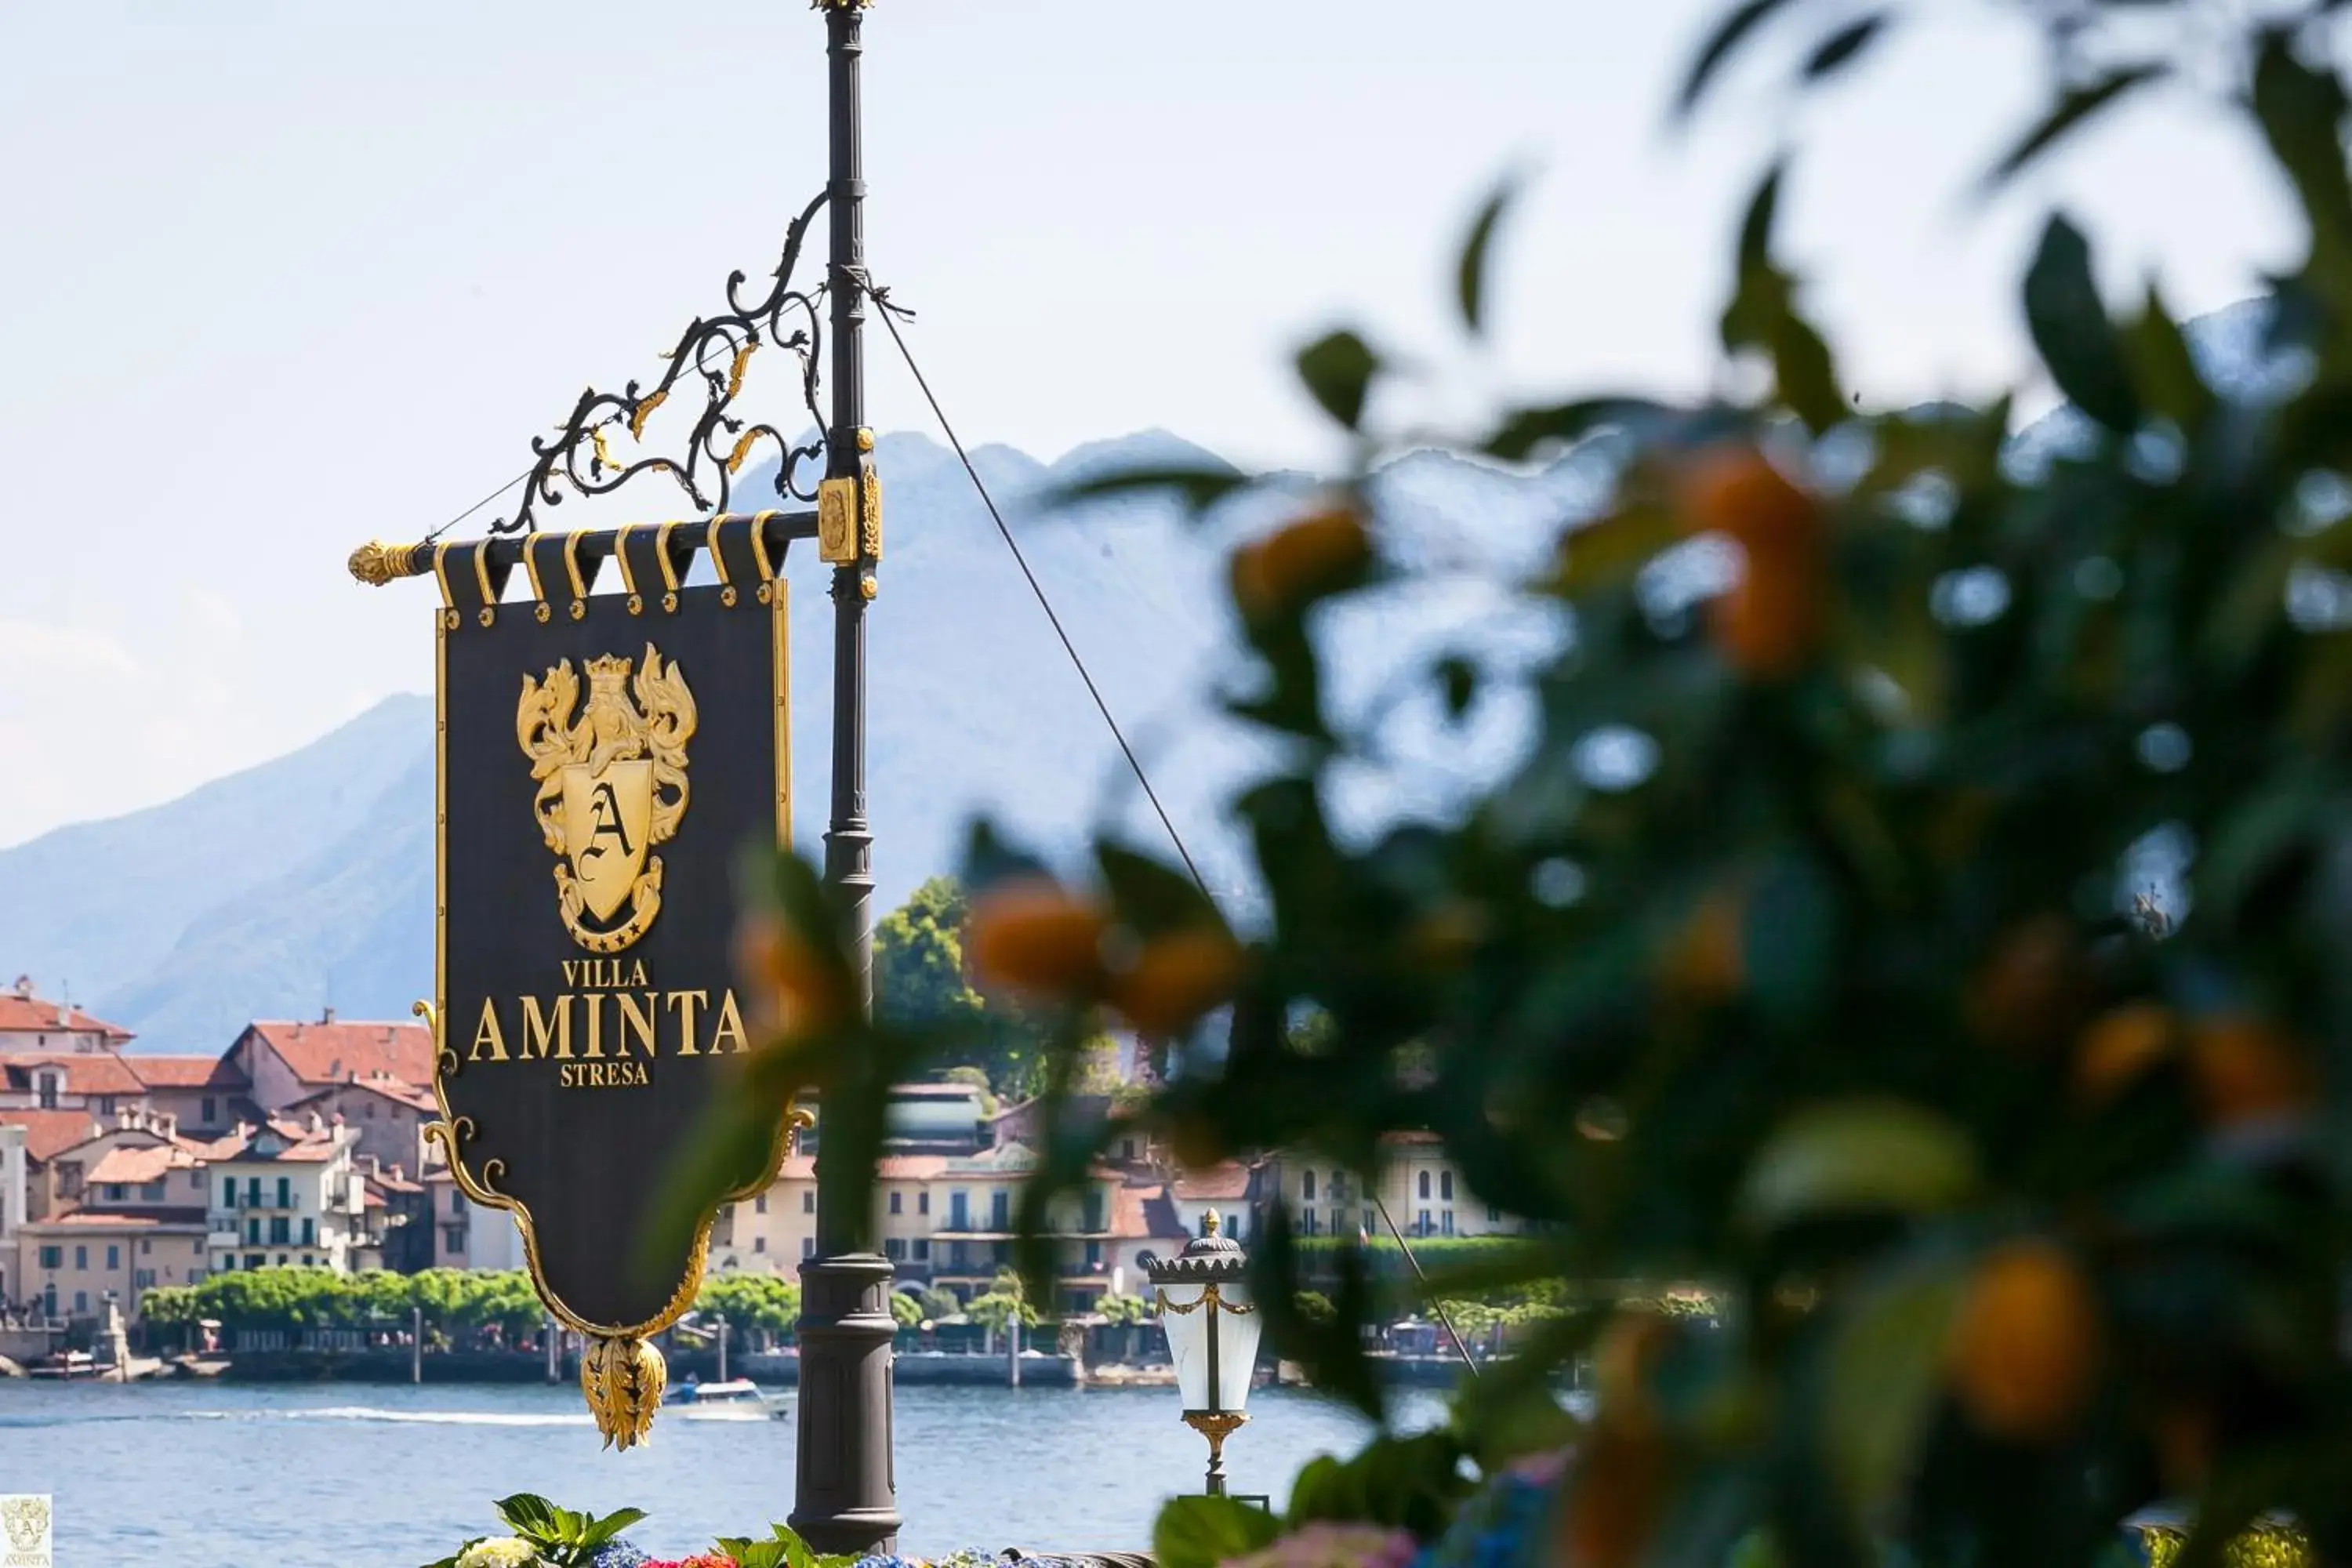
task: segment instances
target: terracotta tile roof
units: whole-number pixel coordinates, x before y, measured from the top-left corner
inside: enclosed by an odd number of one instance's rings
[[[815,1173],[814,1155],[795,1154],[786,1157],[780,1168],[778,1179],[789,1181],[814,1181]]]
[[[43,1163],[92,1137],[100,1129],[89,1112],[80,1110],[42,1110],[0,1109],[0,1125],[18,1125],[26,1127],[27,1158],[35,1163]]]
[[[137,1096],[146,1086],[118,1055],[109,1051],[83,1053],[43,1053],[9,1056],[0,1061],[8,1089],[21,1092],[33,1089],[35,1068],[63,1070],[63,1091],[79,1095],[112,1095]]]
[[[147,1147],[118,1146],[106,1152],[84,1177],[86,1184],[142,1184],[162,1181],[170,1170],[193,1168],[198,1162],[185,1148],[166,1144]]]
[[[1440,1145],[1444,1141],[1434,1132],[1417,1130],[1391,1131],[1381,1135],[1381,1143],[1393,1145]]]
[[[362,1090],[396,1102],[409,1109],[438,1115],[438,1106],[429,1089],[393,1079],[363,1079],[354,1082],[335,1083],[320,1088],[288,1105],[284,1110],[289,1113],[350,1090]]]
[[[430,1032],[421,1025],[392,1023],[301,1023],[257,1021],[248,1026],[247,1035],[274,1051],[300,1081],[311,1085],[369,1080],[385,1077],[415,1086],[430,1085],[433,1054]]]
[[[202,1228],[206,1223],[206,1211],[201,1206],[151,1206],[100,1209],[79,1208],[52,1215],[42,1220],[26,1222],[19,1230],[38,1234],[53,1227],[63,1229],[150,1229],[164,1226],[180,1226]]]
[[[1246,1197],[1250,1193],[1254,1173],[1252,1168],[1238,1162],[1229,1161],[1205,1169],[1180,1173],[1171,1184],[1171,1195],[1184,1201],[1234,1201]]]
[[[319,1163],[331,1159],[336,1147],[332,1139],[325,1135],[312,1136],[307,1129],[273,1120],[268,1128],[284,1142],[275,1154],[260,1152],[252,1147],[259,1131],[246,1127],[212,1145],[205,1158],[210,1162],[247,1161],[283,1163]]]
[[[111,1041],[123,1042],[132,1037],[130,1032],[69,1006],[64,1006],[16,991],[0,993],[0,1033],[28,1032],[98,1032]]]
[[[249,1081],[226,1053],[217,1057],[133,1054],[124,1056],[122,1059],[146,1087],[161,1089],[211,1089],[227,1093],[243,1093],[250,1089]]]

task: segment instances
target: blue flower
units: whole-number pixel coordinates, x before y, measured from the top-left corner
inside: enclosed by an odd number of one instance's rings
[[[615,1538],[599,1549],[587,1562],[586,1568],[639,1568],[654,1560],[646,1553],[624,1538]]]

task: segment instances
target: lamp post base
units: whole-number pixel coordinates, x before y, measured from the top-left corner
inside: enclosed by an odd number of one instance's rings
[[[1206,1495],[1221,1497],[1225,1495],[1225,1475],[1221,1456],[1224,1441],[1249,1419],[1245,1413],[1238,1412],[1211,1411],[1186,1411],[1183,1421],[1203,1436],[1210,1447],[1210,1460],[1206,1475]]]
[[[866,1253],[815,1259],[802,1268],[803,1308],[798,1332],[801,1347],[796,1502],[788,1522],[811,1546],[823,1552],[854,1555],[894,1553],[899,1524],[892,1456],[891,1362],[896,1326],[887,1304],[895,1269],[887,1258]]]

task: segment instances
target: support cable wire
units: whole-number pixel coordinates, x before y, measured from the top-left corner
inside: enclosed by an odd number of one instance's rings
[[[898,317],[913,318],[913,310],[889,301],[888,291],[860,277],[859,283],[872,300],[908,369],[983,502],[1006,545],[1197,888],[1213,906],[1216,901],[1136,754],[980,476],[898,330]]]
[[[1152,784],[1018,544],[899,331],[898,318],[913,319],[914,310],[891,302],[887,290],[860,275],[857,281],[876,305],[880,319],[992,517],[996,528],[1053,628],[1196,886],[1213,906],[1216,901]],[[1432,1297],[1432,1306],[1472,1376],[1480,1376],[1480,1368],[1442,1302]],[[1427,1277],[1378,1193],[1373,1200],[1416,1279],[1426,1286]]]

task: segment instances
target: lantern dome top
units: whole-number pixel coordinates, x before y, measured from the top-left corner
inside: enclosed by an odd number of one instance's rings
[[[1203,1215],[1202,1234],[1190,1241],[1176,1258],[1155,1261],[1148,1271],[1154,1283],[1198,1282],[1241,1279],[1246,1270],[1245,1254],[1235,1240],[1221,1233],[1221,1217],[1213,1208]]]

